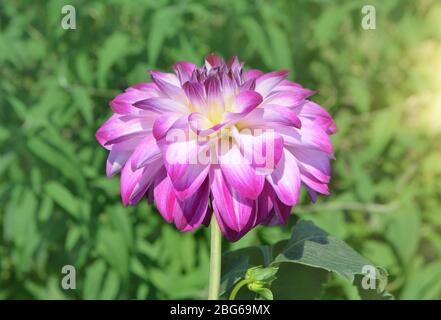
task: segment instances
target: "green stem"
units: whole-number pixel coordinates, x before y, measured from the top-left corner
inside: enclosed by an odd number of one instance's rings
[[[214,214],[213,215],[210,225],[211,227],[211,241],[210,264],[209,284],[208,291],[208,300],[218,300],[219,296],[220,281],[221,271],[221,240],[222,235]]]
[[[237,283],[231,292],[229,298],[229,300],[235,300],[236,296],[239,291],[243,286],[248,284],[249,282],[249,280],[245,279],[243,279]]]

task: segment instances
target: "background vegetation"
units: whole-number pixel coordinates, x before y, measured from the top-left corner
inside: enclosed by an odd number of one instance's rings
[[[390,275],[387,289],[399,299],[441,299],[441,32],[441,3],[435,0],[341,1],[310,0],[250,1],[224,0],[192,1],[188,0],[30,1],[0,1],[0,298],[136,299],[205,298],[208,270],[208,233],[206,229],[183,235],[162,220],[157,212],[144,201],[139,206],[122,208],[119,195],[119,178],[107,179],[104,174],[106,153],[95,141],[94,132],[110,114],[107,101],[129,85],[148,80],[147,69],[168,70],[175,60],[189,60],[200,64],[204,55],[212,51],[227,57],[236,54],[251,67],[269,70],[285,68],[292,70],[289,78],[320,92],[314,98],[335,116],[339,131],[334,140],[337,160],[333,164],[332,195],[312,206],[303,194],[301,206],[294,209],[290,225],[299,217],[311,220],[338,238],[343,239],[377,265],[385,267]],[[235,244],[224,243],[224,250],[258,244],[270,244],[289,237],[290,226],[257,229]],[[358,299],[358,293],[344,280],[333,275],[322,294],[321,299]],[[77,271],[77,290],[65,291],[60,286],[62,265],[74,265]],[[77,13],[76,30],[62,30],[60,23],[63,4],[74,4]],[[377,30],[362,30],[361,6],[374,4],[377,14]]]

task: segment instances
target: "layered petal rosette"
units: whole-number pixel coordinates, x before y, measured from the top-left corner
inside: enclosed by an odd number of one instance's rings
[[[151,71],[152,82],[134,85],[116,97],[110,104],[113,114],[96,133],[96,138],[103,147],[109,150],[107,162],[107,176],[113,176],[121,171],[121,193],[123,205],[134,205],[144,197],[155,204],[159,212],[167,222],[173,222],[180,231],[191,231],[202,224],[208,225],[213,212],[224,235],[231,241],[236,241],[258,224],[282,224],[287,222],[292,207],[297,204],[301,185],[305,187],[311,198],[315,200],[317,193],[329,195],[330,163],[334,151],[329,136],[337,130],[333,119],[322,107],[308,99],[314,92],[286,79],[288,71],[278,71],[266,73],[256,70],[245,70],[236,57],[226,63],[217,55],[208,55],[203,66],[199,67],[189,62],[179,62],[174,65],[174,73]]]

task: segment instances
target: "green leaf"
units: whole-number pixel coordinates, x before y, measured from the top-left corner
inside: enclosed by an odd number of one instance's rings
[[[267,288],[260,288],[255,290],[255,292],[259,294],[262,297],[267,300],[273,300],[273,294],[271,290]]]
[[[438,299],[441,291],[441,262],[433,262],[422,268],[423,269],[418,270],[411,275],[406,283],[400,296],[400,299],[408,300],[415,299],[422,299],[420,300],[429,299]]]
[[[222,259],[222,275],[221,280],[220,295],[224,295],[232,289],[237,281],[245,276],[246,271],[252,266],[256,266],[265,265],[264,252],[264,247],[248,247],[250,248],[245,248],[234,251],[225,252]]]
[[[85,89],[81,87],[78,87],[73,90],[73,94],[74,104],[78,109],[84,118],[87,124],[90,125],[92,124],[94,119],[93,116],[93,103],[89,95]]]
[[[404,266],[408,265],[409,261],[413,258],[415,253],[418,248],[419,240],[420,219],[420,214],[417,208],[411,203],[406,202],[407,204],[404,209],[394,212],[387,228],[386,237],[398,254],[400,260]]]
[[[179,24],[179,20],[180,8],[173,6],[169,7],[166,7],[159,10],[155,13],[151,21],[149,36],[147,41],[148,45],[148,57],[149,65],[155,66],[163,44],[166,38],[172,36],[178,28]]]
[[[380,111],[371,119],[371,123],[369,129],[369,136],[370,138],[369,147],[365,149],[363,157],[366,161],[372,159],[377,159],[385,149],[391,141],[399,128],[400,122],[400,117],[401,109],[398,107],[390,107]]]
[[[80,170],[72,161],[61,154],[58,150],[46,143],[42,138],[35,137],[28,140],[28,146],[32,153],[37,157],[41,159],[47,163],[53,168],[57,170],[65,177],[69,179],[75,183],[81,189],[83,189],[85,183],[83,178],[81,174],[79,174]]]
[[[374,281],[381,280],[379,271],[368,261],[352,249],[344,242],[335,238],[309,221],[299,220],[293,228],[291,238],[287,241],[282,241],[272,246],[250,247],[227,253],[224,258],[222,269],[223,273],[221,285],[221,294],[225,294],[231,290],[235,283],[240,279],[250,277],[250,272],[265,270],[265,268],[252,268],[270,262],[270,266],[276,266],[280,268],[277,274],[272,271],[271,276],[278,277],[271,286],[275,298],[290,299],[319,298],[329,272],[333,272],[343,277],[358,286],[358,290],[365,290],[360,282],[353,282],[357,275],[367,276],[366,267],[374,270]],[[384,295],[384,291],[376,289],[374,297],[381,299]],[[267,269],[274,271],[276,269]]]
[[[109,270],[105,279],[104,280],[103,285],[101,291],[100,299],[107,300],[111,300],[117,298],[118,293],[120,286],[120,280],[117,273],[116,273],[111,270]]]
[[[363,266],[372,264],[357,253],[344,242],[331,236],[325,231],[315,226],[311,221],[299,220],[294,227],[292,231],[292,237],[288,242],[284,250],[275,258],[274,263],[293,262],[324,269],[328,271],[336,272],[352,282],[354,279],[354,275],[362,273]]]
[[[293,70],[291,57],[292,57],[289,39],[284,30],[280,28],[274,24],[270,24],[268,28],[268,32],[271,36],[269,37],[271,44],[273,55],[274,56],[273,61],[274,61],[272,67],[279,69],[284,69],[292,71]]]
[[[310,300],[315,299],[319,299],[324,289],[324,285],[328,278],[329,272],[325,270],[317,268],[312,268],[304,265],[287,263],[280,264],[279,271],[277,274],[277,278],[270,286],[276,300],[285,299],[294,300],[305,299]]]
[[[98,60],[97,73],[98,83],[101,88],[105,87],[110,69],[114,64],[122,59],[131,52],[130,38],[124,33],[115,33],[107,39],[101,48],[98,53]]]
[[[272,66],[273,62],[272,58],[271,53],[267,45],[268,41],[267,37],[264,31],[261,26],[254,18],[250,17],[244,17],[241,21],[241,25],[243,29],[244,29],[246,33],[250,43],[254,48],[260,56],[267,67]]]
[[[105,274],[106,268],[104,261],[100,260],[96,260],[92,265],[87,268],[86,273],[83,292],[84,297],[86,300],[93,299],[97,299],[102,283]]]
[[[107,227],[102,227],[99,232],[98,236],[97,245],[97,250],[98,252],[121,277],[121,278],[126,280],[128,278],[129,258],[129,251],[124,238],[121,233],[113,230]]]
[[[59,183],[55,181],[50,181],[45,186],[45,193],[56,203],[74,217],[77,218],[81,216],[80,207],[78,202],[75,196],[65,187]]]

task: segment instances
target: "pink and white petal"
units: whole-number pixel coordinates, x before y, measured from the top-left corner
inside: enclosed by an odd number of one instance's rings
[[[331,172],[329,154],[324,152],[312,149],[307,148],[295,147],[287,147],[293,154],[297,160],[301,172],[306,171],[320,182],[327,183],[330,181]]]
[[[319,181],[315,178],[308,172],[303,170],[300,171],[300,176],[302,183],[314,191],[325,195],[329,195],[330,194],[328,186],[328,184],[323,182]]]
[[[244,80],[247,81],[253,79],[255,79],[264,74],[263,72],[257,69],[251,69],[244,72]]]
[[[176,63],[172,66],[182,86],[185,82],[189,81],[193,73],[193,72],[197,67],[196,65],[190,62],[185,61],[181,61]]]
[[[132,170],[134,171],[147,165],[161,158],[161,152],[153,135],[149,134],[144,138],[138,144],[133,152],[133,156],[131,158],[131,162]]]
[[[120,114],[124,114],[139,113],[139,111],[132,105],[136,102],[151,97],[143,91],[129,88],[124,92],[116,96],[109,104],[113,112]]]
[[[130,164],[131,159],[129,157],[128,161],[122,170],[120,185],[122,201],[124,205],[130,204],[132,205],[136,203],[145,193],[150,184],[154,181],[156,175],[162,167],[161,161],[157,161],[150,164],[143,168],[133,171]]]
[[[236,97],[232,107],[232,112],[234,113],[238,113],[242,115],[248,114],[250,112],[258,106],[262,101],[262,96],[258,93],[254,91],[249,90],[245,90],[245,91],[240,92]]]
[[[152,70],[151,75],[152,79],[159,89],[163,97],[169,98],[176,101],[186,104],[187,100],[184,92],[180,86],[179,80],[177,79],[176,75],[172,74],[165,74],[168,76],[164,76],[164,73],[157,72]]]
[[[167,73],[153,70],[154,71],[150,71],[150,74],[153,80],[155,81],[159,80],[163,82],[165,82],[174,86],[180,87],[180,82],[176,74],[171,73]]]
[[[239,194],[235,189],[230,187],[222,172],[219,168],[216,168],[210,171],[210,181],[211,185],[212,201],[216,217],[219,223],[221,223],[224,227],[224,233],[227,228],[239,232],[246,231],[247,227],[254,224],[255,220],[255,201],[247,198]]]
[[[308,89],[302,88],[296,88],[297,89],[282,91],[276,91],[267,96],[262,103],[263,107],[267,105],[276,105],[284,107],[295,107],[300,105],[304,103],[306,98],[314,93],[314,91]]]
[[[131,155],[133,151],[134,150],[120,149],[119,150],[118,145],[115,145],[110,152],[106,162],[106,174],[109,178],[120,172],[127,160]]]
[[[213,68],[219,67],[223,65],[224,64],[224,60],[220,57],[214,54],[208,54],[205,58],[205,66],[207,70],[208,71],[209,71]]]
[[[187,117],[180,114],[174,113],[165,113],[157,118],[153,125],[153,129],[152,130],[153,136],[158,140],[162,139],[167,136],[167,132],[168,133],[170,129],[179,124],[179,125],[183,125],[187,123]]]
[[[268,124],[276,125],[293,126],[297,128],[301,128],[301,121],[295,112],[287,108],[278,106],[268,105],[264,108],[257,108],[251,111],[247,116],[240,120],[239,125],[243,127],[251,128],[268,127]]]
[[[228,62],[227,65],[230,69],[232,73],[236,73],[234,74],[240,73],[243,68],[243,63],[240,62],[237,56],[233,56]]]
[[[255,90],[259,93],[265,98],[281,81],[285,79],[288,74],[288,71],[284,70],[280,70],[282,71],[277,71],[271,72],[261,75],[260,76],[256,78],[256,86]]]
[[[303,88],[301,85],[295,82],[291,81],[287,79],[283,79],[275,88],[275,92],[276,91],[294,90],[298,88]]]
[[[167,175],[165,170],[161,170],[161,172],[157,176],[155,180],[153,194],[155,205],[159,212],[165,220],[165,221],[169,223],[173,221],[174,210],[176,199],[174,192],[173,187],[170,180]]]
[[[240,90],[250,90],[254,91],[256,86],[256,81],[255,79],[251,79],[244,82],[243,83],[240,87]]]
[[[223,96],[224,101],[226,105],[229,105],[233,100],[238,90],[238,86],[235,80],[231,78],[229,74],[225,73],[222,73],[221,78],[221,89]]]
[[[307,101],[301,105],[297,107],[293,108],[293,111],[297,113],[301,118],[305,118],[309,119],[313,121],[318,125],[326,132],[329,134],[335,133],[337,129],[334,121],[329,113],[323,108],[319,105],[311,101]]]
[[[308,119],[302,118],[302,126],[300,129],[283,126],[281,126],[274,129],[282,136],[286,145],[290,146],[308,148],[314,149],[328,153],[333,153],[332,144],[328,134],[319,126],[315,124]]]
[[[147,134],[150,130],[156,117],[151,116],[139,117],[135,115],[122,115],[114,114],[96,131],[96,138],[101,145],[110,150],[111,149],[110,145],[118,143],[139,136]]]
[[[296,205],[299,197],[301,182],[299,169],[296,160],[292,154],[286,149],[284,149],[282,157],[277,166],[270,176],[269,174],[266,178],[273,188],[275,193],[280,200],[287,205],[291,206]]]
[[[232,129],[232,135],[237,143],[242,154],[247,161],[249,163],[255,168],[266,169],[270,172],[274,169],[280,160],[282,155],[284,144],[282,136],[271,129],[253,129],[249,128],[243,129],[239,132],[234,126]]]
[[[202,142],[195,138],[190,136],[185,132],[178,129],[171,129],[166,137],[157,142],[159,147],[160,147],[163,157],[164,164],[171,179],[174,182],[184,176],[190,164],[200,164],[200,159],[199,155],[205,151],[206,151],[209,146],[209,142],[207,141]]]
[[[203,137],[205,137],[214,133],[218,131],[231,122],[228,122],[230,121],[220,123],[213,125],[212,123],[206,116],[199,112],[192,112],[188,117],[188,121],[189,125],[193,132],[195,132],[198,136]]]
[[[114,112],[120,114],[124,114],[139,113],[140,111],[132,105],[136,102],[153,97],[159,96],[159,92],[157,86],[153,83],[138,83],[133,86],[128,88],[122,93],[118,95],[110,102],[110,106]]]
[[[138,83],[128,88],[128,90],[133,89],[140,90],[148,94],[152,97],[158,96],[159,94],[159,90],[157,86],[153,82],[149,82],[147,83]]]
[[[213,211],[217,222],[223,234],[229,242],[234,242],[240,239],[255,226],[256,217],[255,219],[257,209],[256,211],[255,207],[252,211],[251,217],[246,225],[239,231],[237,231],[229,227],[230,226],[226,223],[221,210],[218,209],[218,205],[216,203],[212,202]]]
[[[141,109],[159,113],[172,112],[181,114],[185,114],[189,111],[186,105],[178,101],[173,100],[168,98],[163,98],[156,97],[138,101],[134,103],[134,106]]]
[[[228,151],[223,154],[219,155],[220,168],[227,182],[241,195],[250,199],[256,199],[262,191],[265,180],[265,176],[252,167],[250,163],[241,153],[237,145],[233,144]]]

